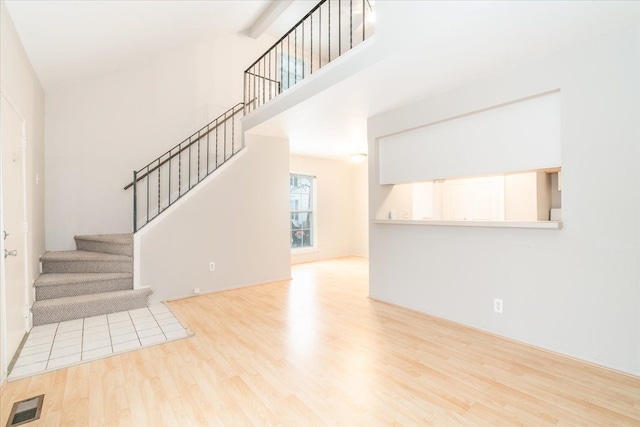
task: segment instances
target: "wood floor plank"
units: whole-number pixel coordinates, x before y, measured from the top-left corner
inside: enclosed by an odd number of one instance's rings
[[[83,425],[146,426],[264,426],[363,425],[480,426],[640,426],[640,379],[516,342],[444,320],[367,298],[368,265],[366,260],[354,257],[293,266],[292,280],[183,299],[168,303],[175,315],[196,334],[192,337],[3,385],[0,401],[0,425],[5,425],[13,401],[45,393],[45,403],[41,419],[29,425],[38,426]]]

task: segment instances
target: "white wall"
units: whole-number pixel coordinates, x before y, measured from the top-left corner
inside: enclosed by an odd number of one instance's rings
[[[492,108],[448,120],[436,122],[420,128],[381,138],[379,142],[380,184],[390,184],[496,174],[556,167],[560,165],[560,94],[555,92]]]
[[[538,346],[640,376],[640,155],[640,132],[638,126],[640,90],[640,27],[636,27],[587,43],[516,69],[500,70],[496,76],[370,119],[368,124],[370,163],[370,217],[374,215],[389,193],[389,186],[379,186],[376,138],[559,88],[562,99],[561,151],[563,177],[562,202],[564,225],[561,230],[501,229],[372,224],[370,232],[370,295],[374,298],[409,307]],[[504,314],[492,313],[493,297],[504,299]]]
[[[45,250],[44,219],[44,115],[45,95],[16,32],[4,2],[0,2],[0,85],[2,92],[12,101],[26,121],[27,149],[26,153],[27,199],[27,216],[29,227],[27,238],[28,263],[27,280],[30,285],[39,275],[39,257]],[[16,349],[4,348],[4,340],[0,338],[0,384],[5,378],[8,360],[4,359],[5,353],[10,359]],[[1,324],[0,329],[0,337],[5,336],[7,325]],[[2,182],[3,186],[12,184]],[[36,174],[40,182],[36,183]],[[0,295],[3,301],[5,295]]]
[[[364,257],[369,257],[369,225],[368,202],[369,198],[368,191],[368,160],[360,163],[355,163],[354,180],[354,244],[353,255]]]
[[[368,252],[367,236],[368,232],[366,211],[367,207],[367,194],[366,165],[361,163],[357,164],[341,160],[312,157],[297,155],[290,155],[290,172],[312,175],[316,176],[317,223],[316,238],[316,248],[291,251],[291,263],[299,263],[352,255],[367,256]]]
[[[104,75],[98,78],[69,87],[57,89],[47,94],[46,108],[47,156],[46,174],[47,178],[46,207],[47,248],[51,250],[74,249],[73,236],[77,234],[127,232],[132,229],[131,190],[124,191],[123,187],[132,180],[132,171],[142,167],[235,104],[242,101],[243,69],[262,53],[272,41],[267,36],[257,40],[242,36],[229,36],[144,61],[135,67]]]
[[[153,290],[151,301],[169,300],[193,295],[194,287],[204,293],[281,280],[290,279],[288,200],[288,141],[280,139],[251,135],[247,139],[248,148],[228,165],[210,176],[187,195],[182,205],[173,207],[136,234],[136,256],[139,267],[138,272],[141,286],[150,286]],[[216,262],[215,272],[209,272],[209,262]]]

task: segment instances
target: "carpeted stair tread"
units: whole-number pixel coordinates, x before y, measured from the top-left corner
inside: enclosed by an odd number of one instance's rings
[[[129,233],[121,233],[117,234],[80,235],[75,236],[75,242],[78,250],[114,254],[120,255],[133,256],[133,234]]]
[[[79,250],[70,250],[68,251],[47,251],[40,258],[42,262],[49,261],[88,261],[92,262],[99,261],[109,262],[120,261],[132,261],[130,256],[105,253]]]
[[[115,292],[109,292],[71,297],[52,299],[34,302],[34,307],[45,307],[66,305],[73,304],[78,304],[88,302],[104,300],[108,300],[126,297],[142,295],[149,296],[153,291],[149,288],[142,289],[117,291]]]
[[[77,235],[73,237],[77,240],[88,240],[100,242],[105,242],[118,244],[129,245],[133,244],[133,233],[117,233],[115,234],[107,234],[85,235]]]
[[[90,251],[75,250],[77,251],[60,251],[46,252],[40,258],[42,265],[42,274],[60,273],[133,273],[133,258],[130,256]]]
[[[49,286],[55,286],[67,284],[77,284],[97,282],[101,281],[119,279],[129,279],[134,276],[130,273],[49,273],[47,274],[41,274],[36,280],[34,284],[35,287]]]
[[[145,307],[148,305],[148,297],[153,291],[149,288],[144,289],[116,291],[77,296],[36,301],[32,306],[33,320],[34,326],[81,318],[89,317],[122,311]]]
[[[42,273],[34,283],[36,299],[32,307],[33,325],[40,325],[146,307],[148,303],[148,297],[152,292],[150,288],[140,289],[133,289],[133,236],[130,232],[116,234],[86,235],[75,236],[77,250],[45,252],[41,257]]]

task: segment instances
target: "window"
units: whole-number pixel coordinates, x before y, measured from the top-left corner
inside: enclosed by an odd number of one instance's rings
[[[315,176],[296,174],[290,174],[290,211],[291,233],[291,248],[312,248],[315,244],[315,223],[314,225],[315,217],[315,200],[314,202]]]
[[[306,73],[305,72],[308,68],[302,58],[282,54],[280,57],[280,77],[282,84],[281,90],[283,91],[291,87],[303,79]]]

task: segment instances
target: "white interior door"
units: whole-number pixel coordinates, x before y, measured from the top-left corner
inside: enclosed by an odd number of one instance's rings
[[[1,258],[2,268],[2,303],[3,331],[4,349],[2,370],[6,369],[6,365],[17,349],[28,328],[28,319],[26,307],[27,301],[25,224],[26,220],[25,211],[25,147],[22,142],[24,134],[24,120],[5,98],[0,95],[0,140],[2,155],[2,194],[1,198],[2,214],[2,227],[8,235],[3,241]],[[5,235],[0,235],[1,240]]]

